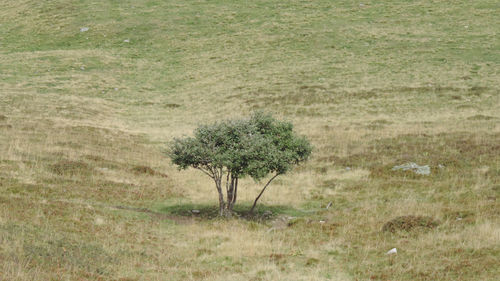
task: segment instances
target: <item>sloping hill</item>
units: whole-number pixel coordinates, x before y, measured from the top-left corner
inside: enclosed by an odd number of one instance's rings
[[[260,1],[62,1],[0,0],[0,280],[485,280],[496,280],[500,250],[499,197],[500,183],[500,82],[499,4],[494,0],[466,1]],[[293,121],[300,133],[307,135],[316,148],[310,162],[275,182],[263,196],[259,212],[273,213],[256,221],[213,219],[217,195],[208,179],[193,171],[178,172],[162,154],[170,138],[190,133],[198,124],[245,115],[255,109],[265,109]],[[401,217],[430,217],[438,222],[435,228],[418,227],[394,232],[381,231],[386,223]],[[244,212],[259,190],[260,184],[247,180],[243,181],[238,212]],[[430,166],[430,176],[392,170],[393,166],[409,162]],[[389,249],[397,247],[398,255],[384,255]],[[193,208],[201,211],[200,216],[190,213]]]

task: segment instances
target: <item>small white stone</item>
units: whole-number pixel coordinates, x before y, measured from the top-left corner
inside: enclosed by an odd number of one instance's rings
[[[395,248],[393,248],[386,253],[388,255],[397,254],[397,249]]]
[[[89,30],[89,28],[87,27],[82,27],[81,29],[80,27],[80,32],[85,32]]]
[[[131,41],[128,39],[126,39],[122,42],[129,43]]]
[[[190,211],[194,214],[199,214],[200,212],[201,211],[195,209]]]

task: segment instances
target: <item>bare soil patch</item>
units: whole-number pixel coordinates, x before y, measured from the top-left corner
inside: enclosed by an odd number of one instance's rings
[[[136,174],[145,174],[153,176],[159,176],[165,178],[166,178],[169,176],[165,174],[157,171],[147,166],[134,166],[132,169],[132,171]]]
[[[405,231],[409,232],[418,229],[429,229],[434,228],[439,225],[439,222],[430,217],[426,216],[416,216],[411,215],[407,216],[401,216],[394,219],[388,222],[383,226],[382,230],[385,232],[390,232]]]

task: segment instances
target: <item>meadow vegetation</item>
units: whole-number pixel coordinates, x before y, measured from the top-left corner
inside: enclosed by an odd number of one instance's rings
[[[459,1],[252,1],[161,1],[157,0],[71,1],[0,0],[0,280],[494,280],[499,276],[500,242],[500,41],[498,37],[500,8],[495,0]],[[200,171],[178,171],[164,154],[170,140],[190,134],[201,123],[248,116],[253,110],[265,110],[292,122],[299,134],[307,136],[315,148],[309,161],[273,182],[259,202],[257,219],[217,219],[217,191]],[[248,210],[263,184],[246,179],[240,183],[236,213]],[[392,170],[393,166],[409,162],[431,166],[430,176]],[[392,248],[398,248],[397,255],[385,255]]]

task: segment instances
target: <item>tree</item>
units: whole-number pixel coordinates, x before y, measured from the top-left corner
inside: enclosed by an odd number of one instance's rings
[[[312,151],[312,147],[306,138],[295,134],[293,130],[293,125],[289,122],[277,120],[270,115],[262,112],[256,112],[246,119],[234,120],[228,120],[198,127],[195,131],[193,137],[176,138],[172,143],[168,154],[174,164],[181,169],[186,169],[190,167],[200,170],[214,180],[219,197],[219,209],[220,215],[230,215],[236,202],[238,189],[238,179],[248,176],[257,181],[261,180],[271,173],[272,175],[256,198],[250,211],[252,214],[258,201],[271,182],[278,176],[286,173],[295,165],[308,159]],[[226,200],[224,199],[223,186],[226,192]]]

